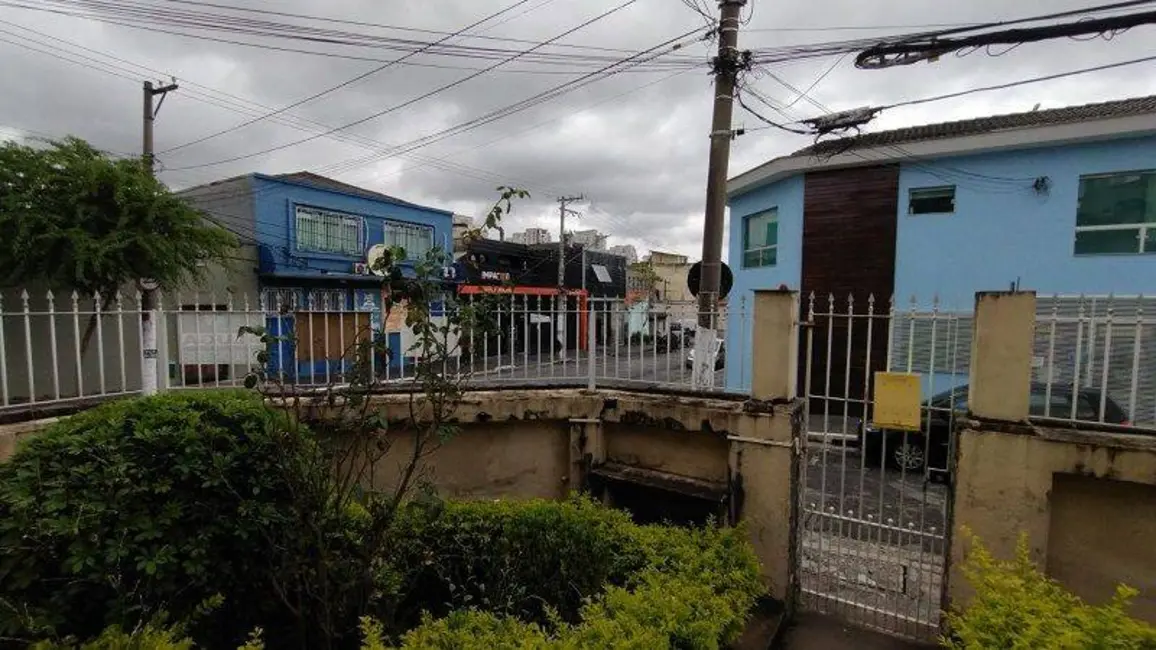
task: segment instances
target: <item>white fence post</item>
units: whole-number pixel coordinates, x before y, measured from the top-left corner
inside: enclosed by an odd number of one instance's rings
[[[587,298],[587,309],[586,313],[587,333],[588,380],[587,388],[593,391],[596,387],[596,357],[595,353],[596,341],[596,325],[594,316],[593,303],[591,299]]]

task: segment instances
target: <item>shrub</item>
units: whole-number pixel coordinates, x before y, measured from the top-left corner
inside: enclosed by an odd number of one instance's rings
[[[1156,648],[1156,628],[1128,616],[1129,603],[1138,592],[1121,584],[1111,602],[1098,606],[1088,605],[1043,574],[1031,561],[1026,536],[1019,539],[1015,559],[1008,561],[996,560],[974,536],[963,567],[963,574],[975,590],[975,596],[968,606],[948,613],[947,620],[951,636],[942,640],[945,647],[957,650],[984,650],[994,648],[1013,650],[1139,650]]]
[[[404,648],[559,648],[719,648],[737,638],[757,597],[763,592],[757,561],[741,529],[692,529],[634,525],[624,514],[597,506],[588,500],[576,499],[565,503],[527,502],[450,504],[442,517],[423,515],[423,533],[415,538],[435,545],[425,558],[403,553],[404,561],[422,564],[415,572],[426,596],[453,592],[449,601],[435,612],[458,608],[442,618],[427,613],[421,624],[403,636]],[[481,574],[501,583],[501,592],[515,596],[511,601],[494,599],[491,586],[469,582],[469,567],[481,567]],[[465,536],[438,545],[437,534],[453,536],[464,528]],[[524,550],[518,546],[520,540],[531,545]],[[450,571],[439,564],[454,565]]]
[[[64,420],[23,446],[0,470],[0,634],[5,637],[67,635],[89,639],[115,623],[131,630],[163,609],[179,622],[201,612],[201,603],[223,594],[228,602],[208,613],[197,627],[208,638],[236,642],[261,619],[273,599],[263,591],[269,544],[294,533],[282,509],[291,496],[285,481],[285,455],[272,452],[287,429],[281,416],[265,408],[259,396],[241,392],[176,393],[110,403]]]
[[[627,514],[598,506],[586,499],[575,499],[561,503],[542,501],[451,502],[435,508],[410,507],[399,521],[395,548],[390,551],[391,564],[401,572],[400,592],[406,595],[395,614],[403,628],[416,623],[422,610],[441,615],[458,608],[477,607],[492,612],[512,615],[545,623],[548,607],[558,611],[564,619],[574,620],[584,599],[601,591],[606,583],[622,583],[628,573],[641,567],[643,559],[629,534],[632,525]]]

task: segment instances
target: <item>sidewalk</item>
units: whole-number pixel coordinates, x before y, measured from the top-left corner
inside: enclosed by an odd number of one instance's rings
[[[930,644],[922,644],[893,637],[849,625],[841,620],[819,614],[799,612],[789,628],[783,635],[776,647],[781,650],[930,650],[938,646]]]

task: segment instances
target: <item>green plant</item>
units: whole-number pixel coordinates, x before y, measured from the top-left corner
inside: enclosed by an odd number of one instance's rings
[[[402,636],[403,648],[692,648],[715,649],[737,638],[757,597],[764,592],[757,562],[742,529],[693,529],[634,525],[624,515],[579,498],[564,503],[530,502],[463,503],[447,505],[445,514],[418,515],[418,534],[411,537],[413,547],[395,558],[412,567],[418,583],[409,595],[422,597],[430,607],[420,624]]]
[[[0,233],[0,286],[24,286],[43,283],[55,290],[75,290],[87,298],[99,294],[107,310],[121,286],[147,277],[172,290],[202,274],[205,262],[227,263],[237,239],[223,228],[206,223],[204,215],[175,196],[137,159],[114,160],[80,139],[71,137],[36,148],[12,142],[0,144]],[[86,348],[96,323],[93,315],[82,341]]]
[[[1129,603],[1139,592],[1122,584],[1111,601],[1099,606],[1088,605],[1041,572],[1031,560],[1026,536],[1020,536],[1013,560],[996,560],[975,536],[970,536],[969,548],[962,571],[976,593],[967,607],[957,607],[946,615],[950,635],[941,639],[944,647],[960,650],[1150,650],[1156,647],[1156,628],[1128,616]]]
[[[268,614],[269,600],[262,591],[269,540],[287,540],[296,534],[284,512],[291,495],[285,475],[303,468],[286,466],[285,438],[304,434],[287,426],[284,415],[266,408],[258,396],[243,391],[180,393],[110,403],[63,420],[28,442],[0,470],[0,637],[67,636],[90,639],[111,623],[131,629],[165,609],[177,621],[200,617],[202,637],[232,642]],[[228,602],[216,608],[222,594]]]
[[[111,626],[103,631],[99,636],[91,641],[81,644],[69,641],[57,642],[43,641],[32,644],[29,650],[192,650],[195,646],[191,640],[184,637],[178,630],[148,624],[128,633],[119,626]],[[248,650],[262,650],[258,647]]]
[[[315,648],[350,647],[359,637],[359,622],[374,604],[393,599],[400,582],[387,580],[378,560],[381,549],[392,544],[393,522],[403,503],[429,491],[424,461],[459,430],[453,419],[467,375],[456,372],[452,361],[466,333],[488,334],[494,327],[494,296],[462,303],[444,286],[443,270],[453,261],[450,253],[436,247],[417,259],[395,246],[374,262],[374,272],[382,276],[387,322],[392,311],[404,308],[406,326],[413,334],[413,344],[406,350],[388,350],[385,333],[367,327],[356,333],[341,358],[352,360],[351,368],[324,388],[303,390],[268,368],[269,350],[291,340],[261,327],[241,327],[237,336],[257,336],[265,346],[245,382],[286,410],[290,426],[309,420],[316,435],[313,445],[298,444],[303,437],[288,437],[284,456],[308,467],[309,471],[284,474],[290,498],[284,512],[298,534],[290,540],[268,540],[264,546],[273,549],[264,559],[270,579],[269,590],[293,622],[286,630],[267,629],[270,644]],[[399,387],[407,391],[408,408],[405,417],[389,419],[375,407],[373,394],[382,388],[379,360],[399,356],[416,359],[408,380]],[[491,209],[483,227],[492,227],[511,210],[513,199],[529,196],[522,190],[499,186],[500,198]],[[373,478],[385,461],[398,465],[399,473],[391,486]],[[403,440],[397,459],[386,460],[399,440]]]

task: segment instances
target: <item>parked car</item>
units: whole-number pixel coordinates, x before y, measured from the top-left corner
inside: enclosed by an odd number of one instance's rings
[[[880,429],[867,422],[863,427],[862,449],[867,463],[875,467],[884,462],[890,467],[911,472],[922,472],[926,466],[933,472],[943,473],[948,470],[950,435],[956,418],[967,416],[968,386],[964,385],[936,394],[922,409],[922,430],[909,432]],[[1049,395],[1045,383],[1032,383],[1030,397],[1030,416],[1045,417],[1070,418],[1072,405],[1070,388],[1053,385],[1050,393],[1051,407],[1045,410]],[[1099,421],[1101,391],[1093,389],[1081,389],[1076,407],[1076,419]],[[1129,423],[1128,413],[1109,395],[1105,401],[1103,422],[1126,427]]]
[[[725,365],[725,341],[719,338],[719,347],[715,362],[715,370],[721,370]],[[687,355],[685,363],[686,368],[691,369],[694,367],[695,352],[693,347],[691,347]]]

